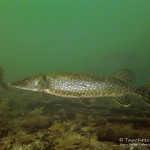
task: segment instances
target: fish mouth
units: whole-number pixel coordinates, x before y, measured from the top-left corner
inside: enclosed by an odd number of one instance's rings
[[[25,86],[21,85],[19,81],[17,82],[12,82],[7,84],[11,87],[20,88],[27,88]]]
[[[18,82],[14,82],[8,83],[8,86],[12,88],[23,89],[23,90],[34,91],[41,91],[39,89],[35,88],[26,87],[26,86],[19,84],[19,80]]]
[[[12,83],[8,83],[8,86],[13,88],[26,89],[27,90],[29,88],[26,87],[22,87],[24,86],[19,85],[15,82],[10,82]]]

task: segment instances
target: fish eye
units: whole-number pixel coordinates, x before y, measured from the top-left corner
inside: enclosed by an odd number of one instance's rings
[[[38,84],[38,82],[39,81],[36,80],[32,81],[32,85],[35,86],[39,85]]]

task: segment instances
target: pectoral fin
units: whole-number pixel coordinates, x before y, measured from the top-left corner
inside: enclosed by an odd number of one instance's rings
[[[86,106],[92,106],[92,104],[93,100],[86,98],[80,98],[80,100],[82,103],[83,104]]]
[[[49,92],[50,91],[46,89],[42,91],[42,97],[45,102],[48,103],[52,102],[53,99],[57,97],[55,96],[50,94]]]
[[[124,107],[129,107],[131,104],[131,97],[127,95],[122,97],[117,97],[113,98],[118,104]]]

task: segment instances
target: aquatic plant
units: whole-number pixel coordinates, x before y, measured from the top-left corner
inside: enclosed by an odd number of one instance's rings
[[[28,114],[28,116],[33,115],[33,116],[36,115],[40,115],[44,113],[44,108],[46,107],[42,106],[37,108],[35,108],[32,112],[31,110]]]
[[[29,130],[33,130],[32,131],[36,130],[45,129],[51,126],[52,123],[49,117],[50,116],[46,116],[38,115],[36,116],[28,116],[23,119],[20,123],[20,126]]]
[[[5,89],[8,89],[8,87],[4,80],[4,70],[0,65],[0,86]]]
[[[3,117],[1,116],[6,116],[9,112],[9,108],[10,110],[8,101],[3,98],[1,98],[0,103],[0,116]]]

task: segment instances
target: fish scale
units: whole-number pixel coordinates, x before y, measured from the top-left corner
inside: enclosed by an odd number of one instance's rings
[[[86,98],[91,97],[96,97],[101,96],[99,97],[106,96],[114,96],[116,93],[116,96],[120,96],[124,94],[126,91],[126,94],[132,92],[130,86],[126,83],[123,81],[119,81],[121,80],[111,77],[105,78],[94,76],[82,74],[59,74],[59,76],[53,76],[45,88],[50,90],[52,92],[56,93],[56,94],[64,97],[66,94],[66,96],[75,97],[80,95],[81,96]]]

